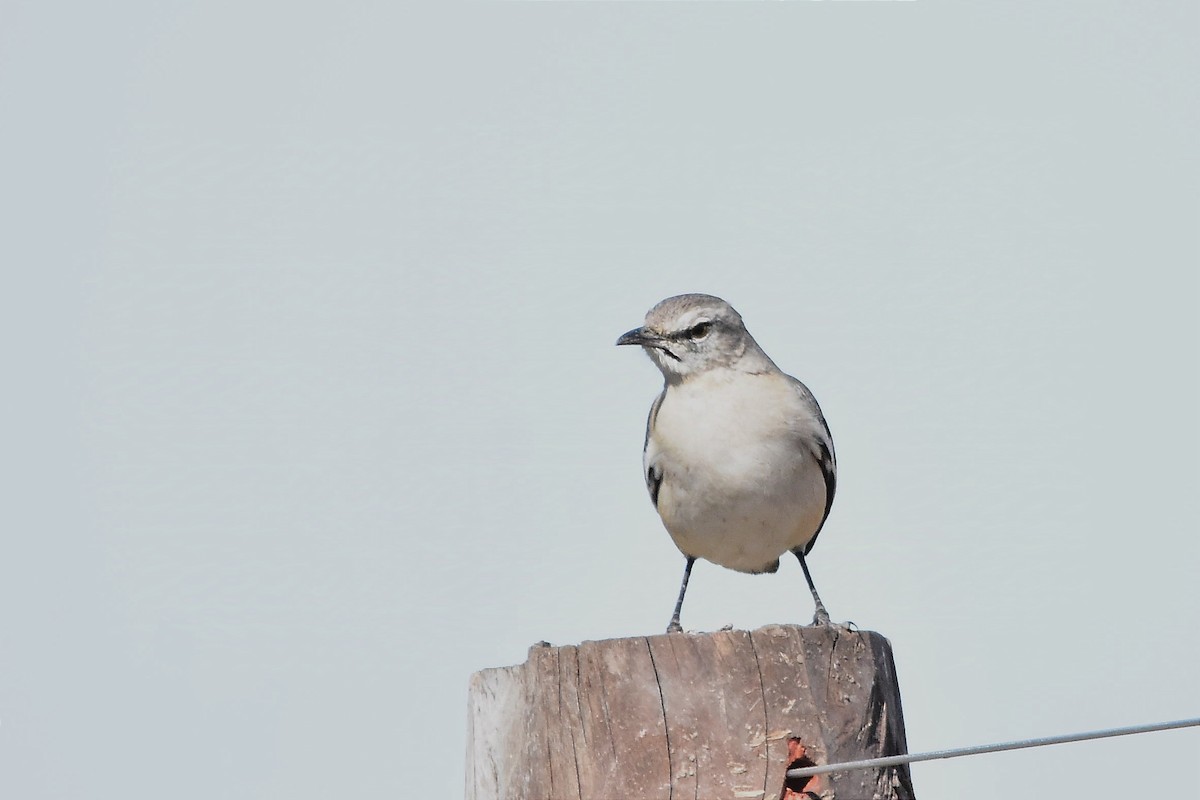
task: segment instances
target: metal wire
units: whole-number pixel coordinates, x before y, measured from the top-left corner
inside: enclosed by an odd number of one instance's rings
[[[1135,726],[1099,730],[1090,732],[1022,740],[913,754],[900,755],[825,765],[789,769],[786,774],[788,778],[799,778],[839,771],[884,767],[938,759],[942,759],[1065,743],[1200,726],[1200,718],[1188,719]]]

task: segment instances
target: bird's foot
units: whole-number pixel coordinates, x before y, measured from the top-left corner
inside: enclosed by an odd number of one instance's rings
[[[667,626],[666,633],[679,633],[684,632],[677,618],[673,618]]]
[[[830,616],[823,606],[818,606],[814,614],[813,620],[811,624],[813,626],[819,626],[828,628],[833,626]]]

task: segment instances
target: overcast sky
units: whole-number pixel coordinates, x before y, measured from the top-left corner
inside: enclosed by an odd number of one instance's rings
[[[683,564],[647,499],[639,468],[645,414],[662,381],[644,355],[612,344],[661,297],[697,290],[729,299],[775,362],[810,385],[826,412],[839,451],[839,497],[809,564],[832,615],[892,639],[912,751],[1196,716],[1200,479],[1200,170],[1197,165],[1200,16],[1195,2],[584,4],[185,2],[43,3],[0,0],[0,322],[5,371],[0,579],[0,796],[20,798],[462,798],[467,678],[473,670],[523,661],[528,645],[658,633],[667,624]],[[921,800],[1194,795],[1200,734],[1193,730],[914,766]],[[698,563],[682,621],[691,630],[810,620],[812,603],[795,562],[771,576],[744,576]]]

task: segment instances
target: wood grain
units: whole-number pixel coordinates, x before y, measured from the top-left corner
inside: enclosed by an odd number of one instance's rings
[[[467,800],[716,800],[720,798],[775,800],[783,796],[790,748],[819,764],[903,753],[906,747],[899,693],[889,642],[877,633],[823,627],[771,626],[756,630],[663,635],[582,643],[577,646],[533,646],[524,665],[478,671],[469,684]],[[908,800],[914,796],[906,767],[823,775],[793,789],[827,800]]]

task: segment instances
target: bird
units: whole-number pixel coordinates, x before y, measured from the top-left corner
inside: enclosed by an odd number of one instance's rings
[[[617,346],[640,346],[662,373],[665,385],[648,412],[643,451],[643,473],[650,498],[671,538],[687,561],[667,633],[679,632],[682,605],[694,563],[699,558],[744,574],[776,573],[782,556],[789,551],[798,558],[814,602],[813,625],[831,626],[830,617],[816,590],[806,559],[830,513],[836,488],[836,458],[830,429],[811,390],[776,366],[748,331],[740,314],[726,301],[713,295],[692,293],[666,298],[648,310],[643,325],[619,336]]]

